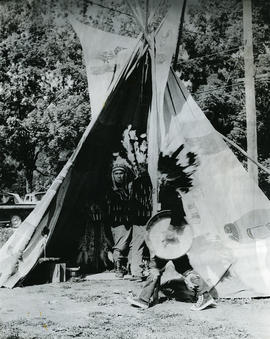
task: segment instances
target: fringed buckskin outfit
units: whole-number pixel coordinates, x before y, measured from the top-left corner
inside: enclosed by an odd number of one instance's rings
[[[117,269],[121,266],[121,259],[123,255],[127,254],[129,247],[130,249],[129,257],[131,272],[133,276],[142,276],[142,258],[144,245],[145,227],[147,221],[151,215],[151,182],[147,172],[144,173],[131,182],[127,182],[127,169],[123,167],[125,172],[124,180],[121,186],[116,184],[112,173],[112,189],[109,190],[106,196],[106,203],[107,207],[106,216],[106,223],[110,225],[114,241],[113,254],[114,261]]]

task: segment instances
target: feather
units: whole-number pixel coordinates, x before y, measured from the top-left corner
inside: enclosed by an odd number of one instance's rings
[[[186,153],[184,146],[185,145],[181,145],[177,150],[170,155],[164,155],[160,152],[158,164],[158,168],[161,173],[161,181],[163,184],[172,186],[179,189],[184,192],[188,192],[192,186],[193,180],[192,176],[196,170],[199,164],[197,160],[196,154],[191,152]]]

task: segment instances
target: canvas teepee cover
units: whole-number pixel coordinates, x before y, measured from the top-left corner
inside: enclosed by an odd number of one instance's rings
[[[69,261],[78,248],[78,241],[84,230],[84,224],[88,214],[85,210],[89,202],[96,200],[105,193],[108,182],[108,170],[111,165],[113,153],[119,151],[123,132],[130,124],[140,134],[147,132],[147,122],[152,100],[152,70],[150,53],[144,39],[122,39],[118,36],[95,29],[91,31],[97,41],[113,41],[115,44],[103,45],[103,51],[99,49],[99,53],[90,53],[88,70],[89,82],[93,81],[97,83],[96,88],[97,93],[90,90],[90,99],[95,102],[95,94],[102,102],[103,109],[98,113],[98,105],[94,107],[93,118],[74,153],[49,189],[46,195],[2,248],[0,252],[0,286],[12,287],[28,275],[35,265],[40,256],[59,257]],[[114,67],[101,67],[99,57],[105,62],[104,55],[110,55],[112,50],[119,50],[119,43],[121,49],[127,50],[125,54],[129,54],[129,58],[116,59],[116,72]],[[89,30],[89,43],[94,40]],[[45,226],[49,231],[48,237],[44,233]],[[167,72],[168,74],[170,58],[166,57],[168,61]],[[99,90],[103,87],[107,90],[102,90],[102,96]],[[79,35],[82,42],[84,37]],[[84,51],[89,50],[84,46]],[[98,72],[90,72],[98,69]]]
[[[270,231],[270,205],[268,200],[252,181],[236,158],[211,125],[169,66],[175,42],[181,3],[173,0],[168,2],[169,11],[157,31],[146,36],[147,40],[122,39],[121,50],[125,50],[125,57],[113,61],[117,67],[105,67],[95,56],[105,54],[92,52],[91,34],[102,39],[107,33],[83,26],[81,23],[72,23],[82,42],[87,67],[90,97],[94,104],[94,117],[73,155],[48,191],[45,197],[0,251],[0,286],[12,287],[29,273],[46,246],[46,252],[50,255],[68,257],[76,247],[76,240],[82,231],[83,217],[83,206],[90,200],[96,199],[106,191],[106,170],[110,165],[112,153],[119,149],[123,132],[129,124],[140,133],[147,132],[149,145],[149,172],[155,186],[157,161],[160,150],[167,155],[183,144],[185,150],[180,154],[179,163],[184,164],[186,160],[185,154],[190,151],[196,154],[199,163],[193,176],[193,188],[183,196],[184,206],[195,235],[193,245],[188,255],[195,269],[199,271],[210,287],[214,286],[219,296],[234,296],[247,295],[251,296],[270,295],[269,265]],[[144,23],[137,1],[130,3],[138,22]],[[45,225],[51,230],[48,237],[41,236]],[[109,40],[118,44],[119,37],[111,34]],[[96,90],[90,90],[94,80]],[[102,69],[108,73],[104,75],[100,73]]]

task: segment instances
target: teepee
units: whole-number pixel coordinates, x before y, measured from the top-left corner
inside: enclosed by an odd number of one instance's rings
[[[270,294],[270,203],[258,187],[249,177],[247,173],[235,156],[207,119],[185,87],[170,67],[171,59],[175,48],[178,23],[182,4],[180,0],[167,0],[165,12],[156,25],[151,25],[160,2],[149,2],[150,6],[143,10],[138,1],[128,1],[132,13],[141,31],[140,35],[136,38],[121,36],[90,27],[70,15],[70,20],[82,44],[86,64],[92,112],[92,120],[79,143],[74,153],[49,189],[41,202],[25,220],[0,251],[0,286],[13,287],[28,276],[46,249],[46,255],[61,257],[68,260],[76,250],[77,240],[82,235],[84,219],[83,207],[89,201],[98,200],[106,190],[106,182],[107,170],[110,165],[113,153],[118,152],[121,145],[123,133],[130,126],[139,134],[146,134],[148,142],[148,170],[154,188],[153,203],[154,213],[157,209],[157,168],[159,153],[170,154],[184,144],[184,150],[178,158],[178,164],[184,166],[187,160],[186,153],[191,152],[197,155],[198,163],[192,175],[192,187],[182,197],[188,220],[193,229],[194,235],[193,244],[188,255],[193,266],[211,287],[215,288],[219,297],[244,296],[264,296]],[[49,233],[44,235],[45,226]]]

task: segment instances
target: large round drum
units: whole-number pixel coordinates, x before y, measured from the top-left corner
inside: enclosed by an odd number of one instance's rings
[[[193,234],[192,229],[188,223],[179,229],[175,226],[173,231],[167,231],[170,225],[171,219],[171,210],[163,210],[152,217],[148,222],[146,226],[147,233],[146,238],[146,242],[150,250],[153,251],[156,256],[160,258],[169,260],[178,258],[184,255],[191,247],[193,238]]]

